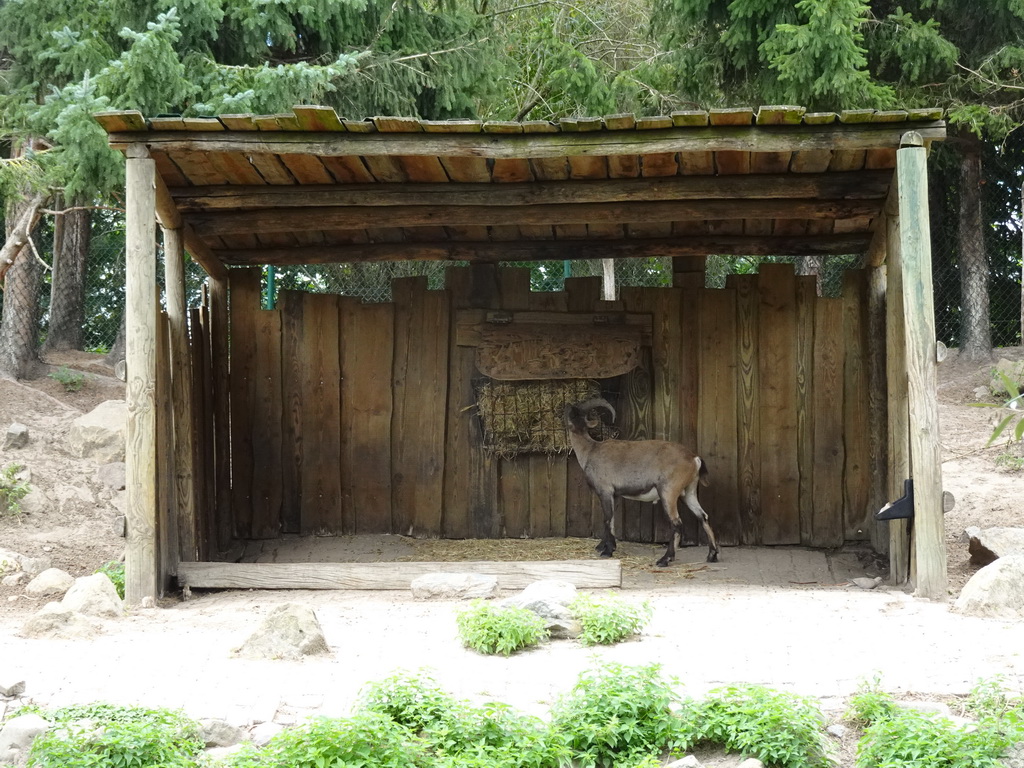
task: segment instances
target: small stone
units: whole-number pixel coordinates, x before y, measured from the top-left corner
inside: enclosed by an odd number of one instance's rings
[[[919,712],[927,714],[932,714],[947,718],[951,717],[951,711],[948,705],[942,702],[919,700],[907,700],[905,701],[896,701],[896,706],[902,709]]]
[[[765,768],[764,763],[756,758],[747,758],[738,765],[737,768]]]
[[[582,632],[582,626],[577,620],[569,618],[570,619],[548,619],[546,627],[552,639],[574,639],[579,637]]]
[[[25,680],[6,680],[0,679],[0,696],[11,697],[19,696],[24,693],[26,685]]]
[[[673,762],[668,764],[665,768],[702,768],[702,765],[696,756],[691,754]]]
[[[240,752],[243,748],[243,744],[239,743],[228,746],[214,747],[204,750],[203,754],[205,758],[215,761],[213,764],[218,765],[223,761]],[[211,763],[204,762],[204,766]]]
[[[52,567],[52,559],[48,557],[42,557],[36,558],[25,556],[20,556],[20,562],[23,571],[31,577],[37,576],[48,569]]]
[[[127,519],[125,515],[119,514],[114,517],[112,523],[112,532],[119,537],[126,537],[127,531]]]
[[[93,636],[102,629],[98,622],[59,603],[52,602],[47,604],[26,622],[21,631],[23,636],[36,638],[43,637],[73,639]]]
[[[21,556],[12,551],[0,549],[0,575],[10,574],[22,571],[21,562]]]
[[[269,721],[260,723],[251,728],[249,734],[252,741],[255,746],[260,747],[266,746],[272,739],[284,730],[284,726],[278,723]]]
[[[124,490],[126,486],[126,466],[125,462],[113,462],[103,465],[98,468],[95,474],[95,478],[97,482],[116,491]]]
[[[15,422],[8,427],[2,446],[3,450],[18,449],[25,447],[29,441],[29,430],[26,425]]]
[[[834,724],[828,726],[826,730],[829,734],[839,739],[843,739],[846,735],[848,731],[847,727],[841,724]]]
[[[882,579],[879,575],[873,578],[861,577],[856,577],[851,580],[853,584],[864,590],[873,590],[881,583]]]
[[[28,574],[19,571],[15,573],[4,576],[0,581],[3,586],[11,587],[15,587],[19,586],[29,578]]]
[[[9,720],[0,731],[0,756],[12,750],[27,751],[36,737],[46,732],[50,727],[49,723],[38,714],[27,714]]]
[[[298,660],[305,656],[329,654],[329,649],[319,623],[312,608],[294,603],[289,603],[278,607],[270,613],[263,623],[235,652],[244,658]]]
[[[139,605],[139,609],[155,609],[156,607],[155,599],[151,596],[147,595],[142,598]]]
[[[86,615],[109,618],[118,618],[124,615],[124,608],[123,603],[109,577],[101,572],[88,576],[78,578],[62,599],[62,604],[67,608]]]

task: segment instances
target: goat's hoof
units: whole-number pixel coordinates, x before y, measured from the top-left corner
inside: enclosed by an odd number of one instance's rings
[[[718,562],[718,553],[716,552],[709,553],[707,558],[707,562],[712,563]]]
[[[613,555],[613,553],[609,551],[604,551],[600,553],[600,557],[605,558],[611,558]]]
[[[668,567],[669,563],[669,562],[666,558],[662,558],[655,563],[659,567]]]

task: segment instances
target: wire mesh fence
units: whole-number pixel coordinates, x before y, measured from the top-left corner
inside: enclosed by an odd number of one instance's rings
[[[1001,145],[977,143],[975,165],[965,162],[964,148],[951,142],[934,146],[929,168],[929,203],[932,225],[932,257],[937,335],[946,345],[960,347],[974,343],[996,347],[1021,344],[1022,246],[1021,189],[1024,182],[1024,136],[1013,135]],[[56,217],[46,216],[32,237],[32,243],[8,270],[0,297],[3,325],[0,329],[0,354],[9,354],[12,348],[39,351],[59,334],[74,338],[73,347],[104,354],[114,346],[124,323],[125,237],[123,216],[116,211],[98,210],[87,216],[87,236],[75,240],[54,224]],[[353,295],[369,303],[391,300],[391,281],[398,277],[425,276],[431,289],[443,288],[447,268],[464,262],[405,262],[339,264],[274,268],[275,288]],[[843,271],[860,266],[859,257],[829,257],[812,266],[793,256],[737,257],[709,256],[706,263],[706,286],[723,287],[729,274],[754,274],[763,262],[795,262],[798,272],[818,271],[822,295],[839,296]],[[506,265],[530,269],[530,286],[533,291],[563,290],[566,278],[605,275],[605,265],[599,260],[529,262]],[[672,264],[669,258],[639,258],[614,261],[615,286],[671,286]],[[186,297],[191,307],[200,303],[204,273],[189,259],[186,270]],[[78,269],[79,279],[63,279],[62,273]],[[163,276],[162,253],[158,248],[158,275]]]

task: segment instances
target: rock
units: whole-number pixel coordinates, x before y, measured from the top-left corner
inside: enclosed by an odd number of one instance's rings
[[[968,615],[1015,620],[1024,618],[1024,554],[1006,555],[980,569],[965,585],[954,605],[955,610]]]
[[[948,705],[942,702],[919,700],[903,700],[895,702],[896,706],[901,709],[919,712],[931,715],[937,715],[949,719],[951,716],[951,711]]]
[[[127,519],[125,514],[119,514],[114,516],[111,525],[111,529],[114,534],[120,537],[126,537],[127,531]]]
[[[700,768],[703,766],[696,756],[691,754],[686,756],[683,758],[670,763],[664,767],[666,768]]]
[[[0,584],[7,587],[15,587],[19,586],[29,578],[28,574],[20,571],[5,576],[0,580]]]
[[[971,556],[971,562],[977,565],[987,565],[1002,556],[1014,554],[1024,554],[1024,528],[1006,527],[994,527],[982,529],[976,526],[972,526],[965,529],[965,535],[968,540],[968,549]]]
[[[412,594],[417,599],[458,599],[491,598],[498,593],[498,581],[496,576],[467,573],[431,573],[412,579],[411,586]]]
[[[27,714],[10,719],[0,730],[0,760],[5,760],[4,755],[12,750],[16,750],[20,752],[27,752],[35,738],[49,730],[50,724],[43,718],[36,714]]]
[[[576,639],[582,632],[582,626],[576,619],[548,619],[545,625],[551,639]]]
[[[71,454],[80,458],[90,458],[102,463],[123,462],[125,457],[125,438],[127,418],[127,406],[124,400],[111,400],[100,404],[90,412],[78,418],[72,423],[68,436],[68,444]]]
[[[826,730],[829,734],[839,739],[843,739],[846,735],[848,731],[847,727],[841,724],[832,724],[827,727]]]
[[[234,653],[245,658],[298,660],[304,656],[329,654],[329,650],[320,626],[312,608],[289,602],[274,609],[259,628]]]
[[[124,605],[109,577],[102,573],[98,573],[89,576],[77,578],[65,595],[61,604],[67,608],[85,615],[101,617],[118,618],[124,615]]]
[[[26,685],[25,680],[8,680],[0,679],[0,696],[11,697],[19,696],[24,693]]]
[[[272,739],[284,730],[284,725],[269,721],[260,723],[251,728],[249,734],[251,740],[255,746],[260,747],[266,746]]]
[[[49,568],[38,575],[26,586],[25,593],[32,597],[63,597],[74,584],[76,579],[61,569]]]
[[[529,585],[520,593],[507,598],[501,602],[501,606],[513,606],[528,609],[545,618],[562,619],[571,618],[571,613],[567,607],[576,597],[577,592],[575,586],[569,582],[557,580],[540,580]]]
[[[52,559],[48,557],[44,557],[34,558],[26,556],[20,556],[19,560],[23,571],[30,577],[35,577],[51,567],[52,563]]]
[[[850,581],[855,585],[864,590],[874,590],[882,581],[881,577],[868,578],[866,577],[855,577]]]
[[[764,763],[756,758],[747,758],[741,762],[737,768],[765,768]]]
[[[29,430],[26,425],[15,422],[9,426],[5,435],[2,447],[3,450],[18,449],[22,448],[28,445],[29,439]]]
[[[0,549],[0,576],[22,571],[21,564],[21,556],[17,553],[8,550]]]
[[[95,480],[100,484],[116,491],[120,491],[126,489],[126,466],[125,462],[113,462],[103,465],[98,468],[95,474]]]
[[[230,747],[248,740],[248,733],[222,719],[203,719],[199,721],[200,731],[200,736],[204,741],[206,747]]]
[[[46,493],[36,486],[32,486],[29,490],[28,494],[20,501],[21,510],[23,515],[37,515],[46,511],[50,505],[51,502]]]
[[[1005,395],[1010,396],[1000,374],[1004,375],[1020,388],[1024,385],[1024,360],[1013,362],[1005,358],[1001,358],[997,363],[993,372],[990,388],[992,393],[997,396]]]
[[[98,622],[59,603],[52,602],[47,604],[33,616],[23,625],[21,633],[24,637],[37,638],[52,638],[73,639],[90,637],[98,633],[102,628]]]

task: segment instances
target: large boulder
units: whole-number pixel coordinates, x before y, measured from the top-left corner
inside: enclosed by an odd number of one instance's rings
[[[1024,619],[1024,554],[1016,554],[1000,558],[979,570],[964,587],[955,603],[956,610],[968,615],[1013,620]]]
[[[101,463],[120,462],[125,460],[125,441],[127,421],[127,403],[122,400],[110,400],[102,403],[88,413],[78,418],[72,423],[68,437],[69,451],[75,456],[81,458],[89,458]]]
[[[90,576],[77,578],[65,595],[61,603],[66,608],[85,615],[108,618],[117,618],[124,615],[124,606],[122,601],[109,577],[102,573],[98,573]]]
[[[568,606],[576,598],[577,592],[575,585],[567,581],[555,580],[541,580],[532,583],[519,593],[502,600],[499,605],[523,608],[529,610],[545,620],[546,628],[552,638],[577,638],[582,630],[581,625],[574,619]]]
[[[434,573],[423,575],[412,580],[411,588],[414,598],[427,600],[438,599],[470,599],[494,597],[498,591],[498,580],[496,576],[470,573]]]
[[[305,656],[329,654],[329,649],[319,623],[313,610],[307,606],[291,603],[276,607],[268,616],[263,623],[235,652],[239,656],[255,659],[272,659],[299,660]]]
[[[1001,557],[1016,554],[1024,554],[1024,528],[1002,527],[981,528],[976,526],[965,528],[965,533],[969,541],[968,545],[972,563],[979,565],[986,565]]]
[[[23,755],[26,755],[35,738],[49,730],[50,726],[48,722],[38,714],[31,713],[15,717],[7,721],[0,730],[0,765],[17,764]]]

